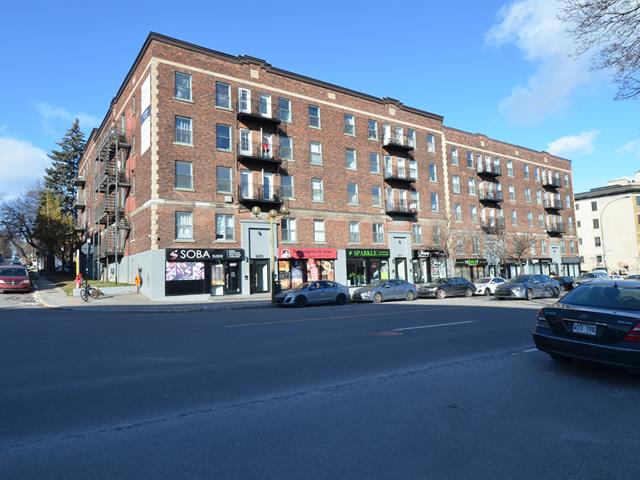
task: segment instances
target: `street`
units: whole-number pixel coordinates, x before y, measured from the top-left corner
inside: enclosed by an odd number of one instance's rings
[[[463,299],[315,307],[303,309],[257,308],[177,313],[113,313],[95,308],[85,311],[66,311],[8,304],[14,296],[1,297],[0,322],[0,478],[116,479],[121,478],[310,479],[525,478],[638,479],[640,472],[635,456],[639,441],[640,376],[584,364],[558,364],[532,348],[531,332],[535,319],[535,304],[476,299],[471,307]]]

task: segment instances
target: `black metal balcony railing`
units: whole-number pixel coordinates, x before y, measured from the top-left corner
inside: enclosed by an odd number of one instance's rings
[[[280,148],[276,143],[239,142],[237,146],[237,156],[239,161],[247,160],[272,163],[273,164],[282,164],[282,158]],[[281,152],[283,153],[287,154],[287,152]]]
[[[120,232],[119,234],[114,227],[108,227],[101,236],[99,250],[101,258],[108,257],[112,257],[116,255],[121,256],[124,254],[124,241]]]
[[[543,175],[541,178],[541,182],[544,187],[551,189],[556,189],[561,187],[561,181],[559,177],[552,176],[550,177],[547,175]]]
[[[482,176],[493,177],[501,176],[501,166],[497,164],[492,163],[488,165],[482,162],[477,162],[477,171],[478,175]]]
[[[561,235],[565,232],[565,228],[563,224],[550,224],[546,226],[546,230],[548,234],[553,235]]]
[[[83,176],[79,176],[74,179],[74,186],[83,188],[84,187],[85,187],[86,182],[84,177]]]
[[[478,196],[479,200],[483,202],[503,202],[503,191],[479,191]]]
[[[281,188],[273,186],[266,186],[262,184],[241,184],[238,188],[238,197],[240,202],[251,203],[279,204],[283,202]]]
[[[409,151],[414,150],[416,146],[415,141],[413,138],[403,135],[390,134],[392,135],[383,135],[382,142],[384,148],[391,148],[405,151]]]
[[[399,215],[414,216],[417,214],[417,209],[412,205],[395,203],[391,203],[387,202],[385,206],[385,210],[387,214],[395,215]]]
[[[86,204],[84,198],[77,198],[74,200],[73,207],[74,209],[83,211],[86,207]]]
[[[558,198],[552,198],[550,199],[544,199],[544,208],[547,210],[559,210],[563,209],[562,199]]]
[[[279,117],[279,109],[273,107],[273,105],[263,99],[259,98],[253,98],[249,101],[239,99],[237,107],[237,118],[240,120],[271,125],[278,125],[282,122]]]
[[[481,221],[481,229],[487,233],[497,233],[505,229],[505,222],[504,218],[489,218],[491,219]]]
[[[97,206],[96,211],[96,223],[100,223],[105,225],[109,225],[113,224],[116,220],[116,211],[117,209],[118,219],[124,218],[124,206],[119,204],[116,210],[115,199],[113,196],[108,196]]]
[[[402,182],[413,183],[417,180],[415,174],[409,171],[401,171],[396,169],[391,171],[387,170],[384,171],[384,179],[388,181],[395,181]]]

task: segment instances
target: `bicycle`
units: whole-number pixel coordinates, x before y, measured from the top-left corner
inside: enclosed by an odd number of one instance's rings
[[[84,302],[88,302],[89,298],[98,299],[102,295],[103,295],[101,291],[97,288],[92,286],[85,280],[84,286],[80,291],[80,296]]]

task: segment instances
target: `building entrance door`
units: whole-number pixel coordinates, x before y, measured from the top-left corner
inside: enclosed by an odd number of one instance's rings
[[[269,260],[263,259],[250,259],[250,293],[264,293],[269,292]]]
[[[394,258],[395,266],[395,279],[407,280],[407,258]]]

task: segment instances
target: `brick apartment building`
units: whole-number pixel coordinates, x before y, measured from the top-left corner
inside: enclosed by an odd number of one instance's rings
[[[143,292],[154,299],[172,295],[245,294],[269,291],[272,267],[284,289],[306,280],[324,278],[355,286],[379,278],[403,278],[420,282],[451,274],[473,278],[490,273],[515,274],[516,263],[527,262],[526,271],[577,273],[578,256],[573,221],[571,161],[442,125],[444,117],[404,105],[395,99],[375,97],[279,69],[251,56],[232,56],[153,33],[147,39],[110,106],[101,126],[90,134],[79,168],[77,201],[78,229],[91,246],[91,254],[82,257],[83,269],[92,275],[131,281],[139,270],[143,277]],[[516,256],[508,247],[517,238],[526,239],[527,251]]]

